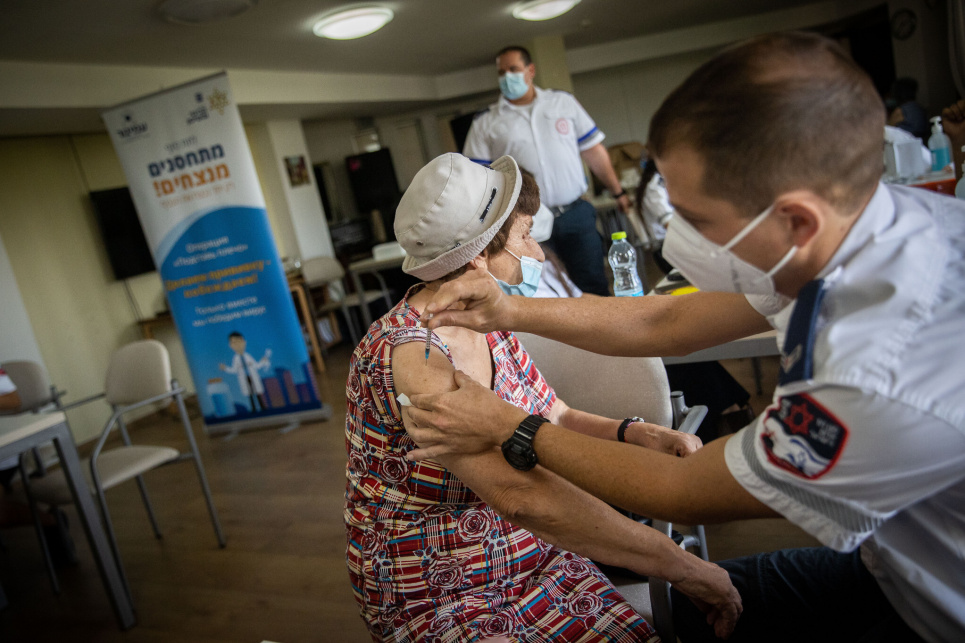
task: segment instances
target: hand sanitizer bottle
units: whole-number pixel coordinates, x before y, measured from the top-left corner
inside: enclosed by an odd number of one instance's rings
[[[938,172],[944,171],[951,162],[951,143],[949,137],[944,134],[941,124],[941,117],[937,116],[930,119],[933,124],[932,129],[932,133],[928,142],[928,147],[932,154],[932,164],[931,171]]]

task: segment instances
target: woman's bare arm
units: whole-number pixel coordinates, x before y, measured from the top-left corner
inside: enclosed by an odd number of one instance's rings
[[[695,436],[678,432],[656,424],[643,422],[631,424],[625,431],[625,441],[629,444],[633,444],[673,455],[684,456],[691,454],[702,446],[701,440]],[[557,398],[548,417],[552,423],[582,434],[606,440],[616,440],[618,429],[623,419],[612,419],[571,408],[562,400]]]

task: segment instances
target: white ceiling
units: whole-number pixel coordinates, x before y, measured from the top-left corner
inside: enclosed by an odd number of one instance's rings
[[[524,44],[539,36],[562,34],[567,51],[813,4],[811,0],[584,0],[563,17],[543,22],[524,22],[510,16],[516,0],[371,0],[394,9],[396,18],[374,35],[351,41],[330,41],[313,36],[310,26],[319,16],[347,3],[328,0],[262,0],[241,16],[201,26],[187,26],[166,22],[155,13],[159,0],[0,0],[0,67],[22,78],[34,74],[34,63],[57,64],[70,71],[83,65],[218,70],[265,70],[322,74],[370,74],[428,78],[466,74],[492,63],[495,51],[508,44]],[[0,83],[0,136],[101,129],[97,109],[142,93],[132,87],[122,99],[105,98],[103,105],[77,104],[61,89],[59,98],[42,105],[24,102],[3,93],[22,91]],[[328,105],[313,104],[313,100],[241,105],[244,118],[325,118],[352,114],[372,116],[424,105],[426,100],[389,96],[377,101],[361,96]]]
[[[513,19],[510,11],[519,2],[507,0],[374,0],[395,10],[395,20],[371,36],[352,41],[330,41],[313,36],[310,26],[318,16],[347,3],[328,0],[263,0],[241,16],[197,27],[168,23],[154,13],[159,0],[1,0],[0,5],[0,60],[200,67],[405,74],[441,74],[489,63],[498,49],[507,44],[526,42],[539,35],[562,34],[569,49],[808,4],[809,0],[585,0],[559,18],[542,22],[527,22]]]

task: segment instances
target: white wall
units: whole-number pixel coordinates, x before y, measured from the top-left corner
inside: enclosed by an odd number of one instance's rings
[[[587,110],[598,126],[606,135],[605,145],[609,146],[630,141],[646,143],[651,117],[668,94],[688,75],[716,53],[715,49],[688,52],[592,72],[573,75],[574,94]]]
[[[288,204],[289,217],[293,229],[299,257],[305,259],[321,256],[334,256],[334,251],[320,197],[312,168],[312,161],[300,121],[295,120],[287,121],[268,121],[265,125],[269,135],[273,152],[275,156],[275,169],[282,178],[281,182],[283,193]],[[297,186],[292,185],[286,165],[286,158],[299,158],[304,158],[308,175],[308,182]]]
[[[43,364],[43,359],[38,345],[5,247],[0,238],[0,293],[2,293],[2,305],[0,305],[0,362],[19,360],[28,360]]]

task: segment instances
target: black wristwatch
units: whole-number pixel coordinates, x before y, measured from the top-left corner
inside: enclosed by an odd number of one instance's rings
[[[617,441],[626,443],[625,433],[630,424],[639,422],[642,423],[646,421],[640,417],[631,417],[625,419],[618,428],[617,437]]]
[[[519,470],[526,471],[531,470],[538,462],[536,454],[533,448],[533,441],[536,433],[543,423],[549,422],[546,418],[536,415],[529,415],[519,425],[512,436],[503,443],[501,448],[505,458],[510,465]]]

